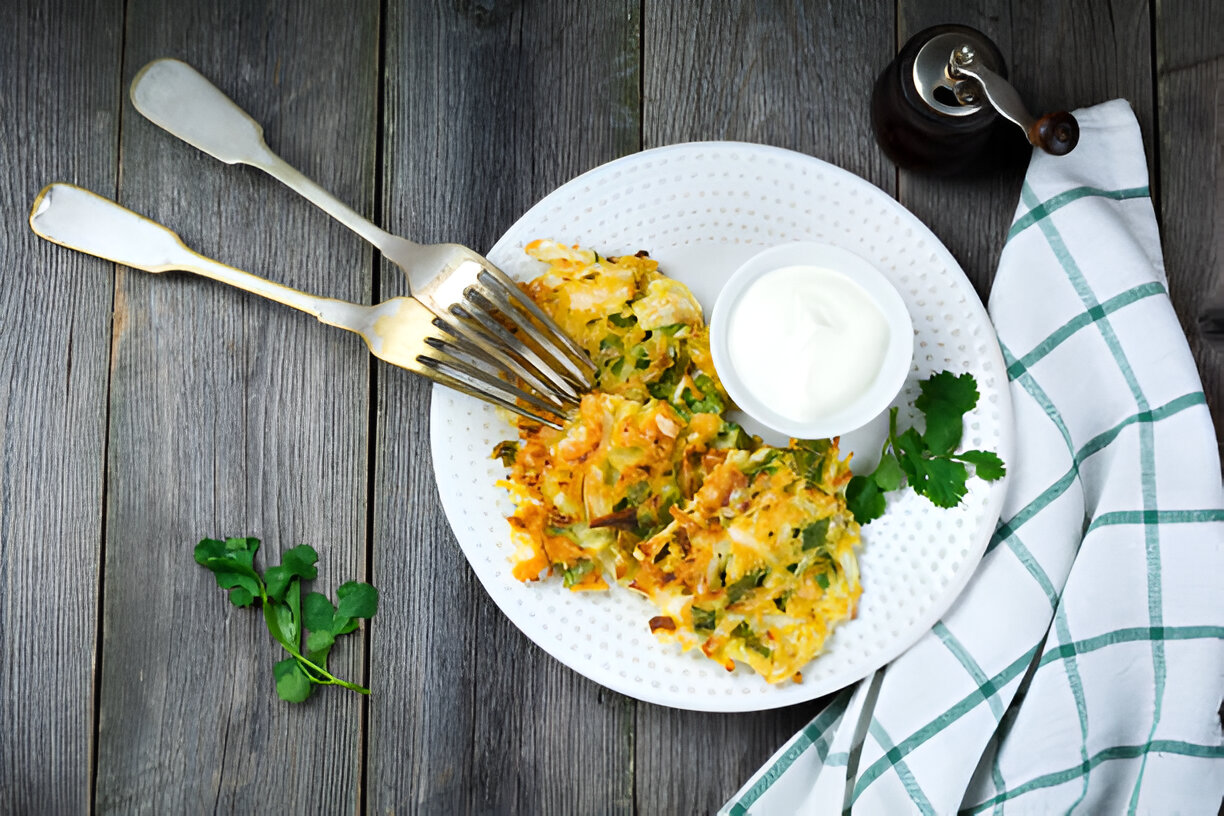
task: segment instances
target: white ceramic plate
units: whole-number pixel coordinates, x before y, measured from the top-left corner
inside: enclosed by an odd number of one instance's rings
[[[898,398],[904,425],[912,416],[918,381],[941,369],[974,374],[982,398],[966,419],[965,447],[997,451],[1007,463],[1012,460],[1012,420],[1005,368],[991,323],[976,293],[949,252],[926,227],[888,195],[861,178],[814,158],[782,149],[744,143],[714,142],[677,145],[641,152],[601,166],[560,187],[527,212],[487,255],[513,278],[531,279],[543,268],[521,251],[532,240],[543,237],[581,245],[613,256],[647,249],[665,273],[688,284],[709,314],[722,283],[746,258],[768,246],[797,241],[823,241],[844,247],[872,262],[900,291],[913,317],[915,350],[912,371]],[[857,618],[837,629],[824,652],[803,670],[804,681],[771,686],[745,666],[729,673],[696,651],[685,653],[655,640],[647,626],[654,607],[628,590],[572,593],[555,580],[523,585],[510,575],[509,498],[495,484],[506,472],[490,455],[497,442],[517,436],[505,416],[472,398],[435,386],[431,414],[432,456],[442,506],[472,568],[494,601],[529,638],[570,668],[609,688],[644,701],[691,710],[748,712],[812,700],[863,678],[914,644],[947,610],[975,570],[998,519],[1006,483],[971,479],[969,493],[958,509],[939,509],[909,491],[890,494],[887,515],[864,528],[860,563],[863,589]],[[856,450],[860,469],[871,465],[883,434],[878,421],[842,444]]]

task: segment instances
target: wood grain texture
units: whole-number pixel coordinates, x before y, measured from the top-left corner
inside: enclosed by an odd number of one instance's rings
[[[284,704],[275,695],[271,666],[284,656],[255,610],[234,608],[191,554],[202,536],[253,535],[265,540],[260,562],[270,567],[288,547],[307,542],[320,552],[318,589],[331,594],[339,583],[365,575],[369,356],[360,340],[283,307],[191,275],[120,271],[115,309],[96,808],[114,813],[275,812],[353,812],[359,803],[362,698],[338,689],[321,689],[303,706]],[[128,3],[123,108],[120,202],[177,230],[187,244],[212,257],[314,293],[367,303],[371,293],[372,255],[364,243],[268,177],[248,168],[226,166],[151,125],[126,102],[128,82],[152,58],[172,56],[187,60],[262,123],[271,148],[361,211],[373,211],[378,4],[231,2],[171,7],[149,0]],[[330,662],[336,675],[361,680],[363,635],[339,648]]]
[[[869,87],[879,69],[890,59],[893,49],[893,5],[883,0],[834,6],[826,2],[766,2],[729,5],[713,1],[677,3],[649,1],[644,20],[643,147],[707,139],[751,141],[796,150],[839,165],[892,193],[893,167],[875,145],[870,128]]]
[[[1209,298],[1224,304],[1224,85],[1224,7],[1209,0],[1194,2],[1156,2],[1157,71],[1160,133],[1160,208],[1162,240],[1171,298],[1191,344],[1215,424],[1217,439],[1224,453],[1224,352],[1203,342],[1196,327],[1196,315]]]
[[[18,0],[0,9],[0,247],[7,274],[0,307],[0,813],[118,812],[712,813],[824,702],[740,716],[684,712],[638,703],[589,683],[529,643],[488,599],[459,550],[437,499],[429,447],[429,384],[371,359],[359,340],[279,306],[189,275],[133,272],[44,243],[28,232],[26,213],[39,188],[56,179],[83,185],[174,227],[197,250],[311,292],[362,301],[402,294],[402,276],[320,212],[257,171],[224,166],[158,130],[131,109],[126,84],[150,58],[173,55],[193,63],[263,123],[271,147],[359,210],[420,241],[455,240],[484,250],[535,201],[577,173],[638,148],[699,139],[740,139],[791,148],[841,165],[895,194],[946,242],[985,297],[1023,179],[1024,157],[988,177],[937,180],[896,171],[871,139],[869,86],[908,36],[932,23],[963,22],[985,31],[1004,50],[1015,85],[1034,112],[1126,97],[1136,109],[1148,148],[1172,297],[1198,363],[1218,433],[1224,439],[1224,356],[1199,341],[1193,319],[1224,277],[1224,12],[1211,0],[990,1],[931,0],[569,3],[564,0],[312,0],[288,5],[259,0],[167,5],[150,0]],[[383,591],[380,616],[333,657],[335,672],[359,681],[369,653],[371,699],[328,688],[300,707],[276,699],[270,669],[280,656],[256,611],[234,609],[190,553],[202,535],[258,534],[265,566],[297,542],[321,551],[319,590],[367,576]]]
[[[1146,0],[1099,0],[1070,4],[1054,0],[1015,0],[967,4],[953,0],[898,0],[898,47],[915,34],[932,25],[955,22],[979,29],[997,44],[1005,57],[1010,79],[1033,114],[1087,106],[1119,97],[1126,98],[1136,110],[1152,164],[1154,105],[1151,77],[1149,12]],[[900,171],[897,198],[931,228],[957,259],[983,300],[987,299],[1005,237],[1016,209],[1029,151],[1017,128],[997,170],[973,177],[938,178]]]
[[[371,700],[368,767],[369,809],[373,812],[463,813],[468,812],[576,813],[629,812],[632,807],[632,702],[603,690],[541,652],[512,625],[479,587],[448,527],[437,499],[428,444],[429,384],[400,371],[384,368],[378,371],[378,393],[374,575],[389,600],[372,630],[372,682],[380,692]],[[564,2],[392,2],[388,3],[386,26],[383,211],[388,228],[421,241],[457,241],[484,251],[530,206],[569,177],[638,148],[638,2],[579,4]],[[384,268],[381,297],[402,293],[402,273]]]
[[[123,12],[121,2],[32,2],[6,3],[0,14],[0,111],[0,256],[4,262],[0,292],[0,743],[0,813],[83,812],[89,808],[97,597],[101,539],[107,369],[113,265],[45,243],[31,232],[26,219],[37,192],[47,183],[63,179],[113,196],[117,178],[119,42]]]
[[[648,2],[644,23],[643,129],[646,146],[705,139],[733,139],[776,145],[813,155],[859,174],[891,193],[895,174],[871,136],[868,88],[879,68],[892,57],[894,37],[892,3],[837,4],[768,2],[730,6],[712,1],[687,3]],[[822,700],[808,704],[744,715],[716,715],[639,705],[636,738],[636,801],[640,813],[714,813],[773,753],[823,708]]]

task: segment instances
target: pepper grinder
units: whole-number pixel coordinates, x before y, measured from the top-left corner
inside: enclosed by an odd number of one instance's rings
[[[1063,110],[1036,118],[1029,114],[1016,90],[1008,83],[1005,62],[997,46],[981,32],[964,25],[944,25],[928,28],[911,37],[875,82],[871,104],[873,130],[885,154],[901,168],[940,174],[958,173],[978,161],[990,142],[1000,116],[1019,127],[1031,144],[1057,156],[1069,153],[1078,142],[1079,128],[1073,116]]]

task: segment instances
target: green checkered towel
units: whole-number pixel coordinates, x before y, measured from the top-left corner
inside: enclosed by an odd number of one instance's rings
[[[1119,100],[1079,111],[1081,144],[1063,159],[1035,151],[990,299],[990,310],[1008,367],[1018,450],[1000,523],[977,572],[960,599],[928,635],[896,661],[837,697],[723,807],[730,814],[855,813],[1215,813],[1224,794],[1224,736],[1218,711],[1224,686],[1224,497],[1216,442],[1197,371],[1169,300],[1139,129],[1129,105]]]

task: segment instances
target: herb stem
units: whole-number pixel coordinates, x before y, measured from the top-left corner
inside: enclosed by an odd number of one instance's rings
[[[338,685],[365,695],[370,695],[369,689],[336,677],[301,654],[297,648],[284,637],[279,625],[272,617],[271,604],[275,603],[266,593],[264,582],[257,577],[261,603],[270,633],[299,664],[312,682],[319,685]]]
[[[230,591],[229,599],[237,607],[249,607],[258,600],[268,632],[291,657],[277,662],[274,668],[277,695],[285,701],[299,703],[308,699],[312,685],[337,685],[364,695],[370,695],[370,689],[336,677],[326,668],[328,656],[337,636],[356,631],[359,619],[369,619],[377,612],[378,592],[368,583],[350,580],[337,588],[338,608],[323,593],[311,592],[303,598],[301,580],[316,580],[318,553],[313,547],[303,544],[285,551],[280,565],[271,567],[261,574],[253,564],[260,542],[254,537],[232,537],[224,540],[204,539],[195,547],[194,556],[197,563],[214,573],[219,587]],[[312,642],[322,644],[318,649],[309,649]],[[303,654],[304,644],[311,657]]]
[[[320,667],[295,650],[285,648],[290,653],[306,671],[315,671],[321,679],[314,679],[315,683],[322,684],[340,685],[363,694],[370,694],[369,689],[363,687],[336,677],[325,669]]]

